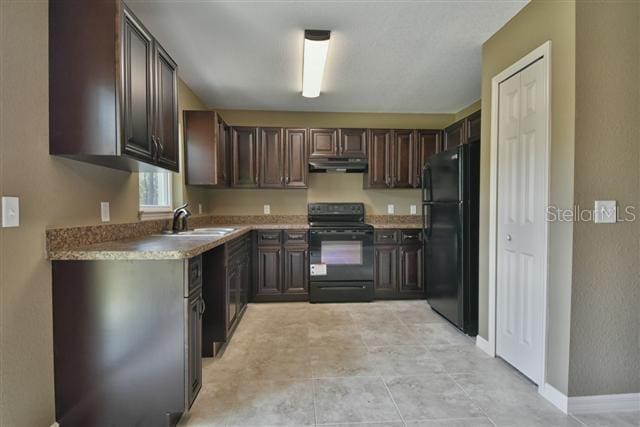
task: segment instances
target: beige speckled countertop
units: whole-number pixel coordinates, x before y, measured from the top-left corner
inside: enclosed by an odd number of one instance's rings
[[[89,227],[73,229],[48,230],[48,259],[53,260],[154,260],[191,258],[239,237],[253,230],[268,229],[308,229],[308,224],[292,217],[297,222],[269,223],[256,223],[222,224],[216,221],[212,226],[207,219],[197,226],[233,227],[237,230],[223,237],[199,236],[162,236],[158,234],[162,227],[162,223],[142,222],[134,225],[136,232],[129,230],[132,224],[115,225],[107,227]],[[396,222],[393,217],[387,219],[382,216],[369,218],[368,223],[379,229],[421,229],[421,223],[406,221],[413,218],[403,218]],[[104,241],[110,234],[112,239]],[[146,234],[138,235],[137,232]]]
[[[47,257],[51,260],[148,260],[185,259],[193,257],[233,240],[253,230],[274,228],[283,229],[308,229],[308,224],[264,224],[244,225],[224,225],[224,227],[232,227],[237,229],[223,237],[199,236],[164,236],[156,234],[129,239],[110,241],[72,248],[50,250]]]

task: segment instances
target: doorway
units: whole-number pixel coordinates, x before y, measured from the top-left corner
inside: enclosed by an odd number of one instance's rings
[[[492,79],[492,91],[491,190],[490,273],[489,344],[495,355],[502,358],[540,386],[544,385],[547,303],[546,298],[547,280],[548,226],[545,215],[549,199],[549,114],[550,42],[549,41]]]

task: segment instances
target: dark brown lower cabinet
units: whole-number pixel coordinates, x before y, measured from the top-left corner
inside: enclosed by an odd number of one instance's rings
[[[200,390],[202,375],[200,358],[201,328],[203,313],[201,262],[199,256],[188,260],[148,260],[52,261],[53,342],[56,421],[63,426],[86,426],[175,425],[183,412],[187,410]]]
[[[424,298],[424,283],[422,271],[422,245],[421,230],[416,229],[408,230],[376,230],[374,236],[375,245],[374,250],[374,286],[376,299],[406,299]]]
[[[254,240],[255,244],[256,268],[255,274],[256,280],[253,292],[253,301],[260,302],[291,301],[308,301],[308,249],[307,230],[260,230],[255,233]]]
[[[248,299],[248,291],[251,280],[251,268],[250,257],[251,239],[250,234],[246,234],[223,245],[213,249],[203,254],[203,298],[207,308],[203,316],[202,347],[202,356],[209,357],[216,355],[222,346],[230,339],[244,312]]]

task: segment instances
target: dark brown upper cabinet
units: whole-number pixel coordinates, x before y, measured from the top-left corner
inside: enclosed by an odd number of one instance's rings
[[[338,129],[309,129],[310,139],[310,151],[309,158],[318,158],[337,157],[339,152],[338,147]]]
[[[464,120],[461,120],[445,128],[444,132],[443,149],[445,151],[457,147],[463,143],[464,131]]]
[[[285,160],[284,157],[283,128],[260,128],[259,135],[260,140],[259,144],[260,148],[258,156],[260,164],[259,171],[260,177],[259,184],[261,188],[283,188],[285,184],[284,167]]]
[[[417,130],[417,153],[415,157],[416,160],[414,180],[414,187],[421,187],[422,170],[431,156],[440,152],[441,150],[442,132],[438,130]]]
[[[228,187],[229,182],[228,161],[229,128],[218,113],[213,111],[183,111],[186,168],[185,179],[187,185],[204,185],[216,188]]]
[[[449,126],[444,131],[444,135],[443,150],[447,150],[458,146],[467,143],[480,141],[481,131],[480,127],[481,123],[481,111],[479,110]]]
[[[288,188],[308,188],[308,150],[307,129],[285,129],[285,186]]]
[[[368,172],[365,176],[365,186],[369,188],[388,188],[391,184],[391,164],[390,160],[392,155],[392,143],[393,133],[391,130],[379,129],[371,129],[369,133],[368,150]]]
[[[391,186],[395,188],[413,188],[415,171],[415,157],[417,153],[416,146],[416,139],[414,131],[410,130],[396,130],[394,133],[393,154],[391,159],[393,163],[393,174],[391,182]]]
[[[232,173],[231,186],[241,188],[258,188],[258,167],[257,154],[258,128],[252,127],[232,127],[231,150],[231,165]]]
[[[340,129],[339,156],[350,158],[367,158],[367,136],[368,134],[366,129]]]
[[[179,156],[177,114],[177,68],[175,63],[153,36],[122,1],[100,2],[96,1],[56,0],[49,3],[49,98],[50,154],[64,156],[78,160],[124,170],[179,170]]]
[[[480,110],[470,115],[465,119],[466,125],[466,138],[468,143],[473,142],[479,141],[481,137],[481,112]]]

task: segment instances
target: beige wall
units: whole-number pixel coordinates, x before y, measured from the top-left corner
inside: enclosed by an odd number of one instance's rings
[[[49,426],[54,420],[54,408],[50,263],[45,258],[45,228],[96,224],[100,222],[100,201],[110,201],[112,222],[131,222],[138,218],[138,174],[117,171],[48,155],[48,9],[46,1],[38,2],[1,2],[1,41],[0,176],[0,194],[20,196],[21,227],[11,229],[0,229],[0,426]],[[200,189],[183,189],[181,176],[175,176],[176,201],[184,199],[207,203],[206,193]],[[199,109],[203,104],[180,82],[180,106]]]
[[[482,100],[478,100],[458,112],[454,115],[454,122],[460,120],[481,109],[482,105]]]
[[[575,83],[575,3],[570,1],[555,1],[533,0],[483,45],[482,86],[482,124],[481,178],[480,233],[480,335],[486,338],[488,331],[488,273],[490,168],[491,78],[548,40],[552,40],[551,101],[552,121],[551,130],[550,199],[552,204],[566,208],[572,207],[573,202]],[[549,276],[549,325],[547,351],[547,381],[563,393],[568,391],[569,344],[569,333],[571,301],[572,227],[571,223],[553,223],[550,227]]]
[[[575,204],[591,210],[596,199],[617,200],[620,207],[634,206],[636,215],[640,214],[640,72],[640,1],[603,2],[577,2],[576,17],[576,81]],[[640,346],[638,341],[640,330],[640,221],[602,225],[589,222],[575,223],[573,229],[573,270],[569,386],[569,396],[640,392]]]
[[[367,214],[387,214],[387,204],[395,204],[396,214],[410,214],[410,204],[420,205],[420,190],[363,190],[363,174],[326,173],[328,174],[310,174],[308,190],[214,190],[210,193],[209,206],[213,214],[262,214],[264,204],[270,204],[272,214],[306,214],[307,203],[322,201],[353,201],[365,203]],[[247,125],[297,127],[353,127],[376,128],[408,128],[441,129],[454,121],[455,114],[389,114],[367,113],[320,113],[238,110],[218,110],[227,122],[233,125]]]

